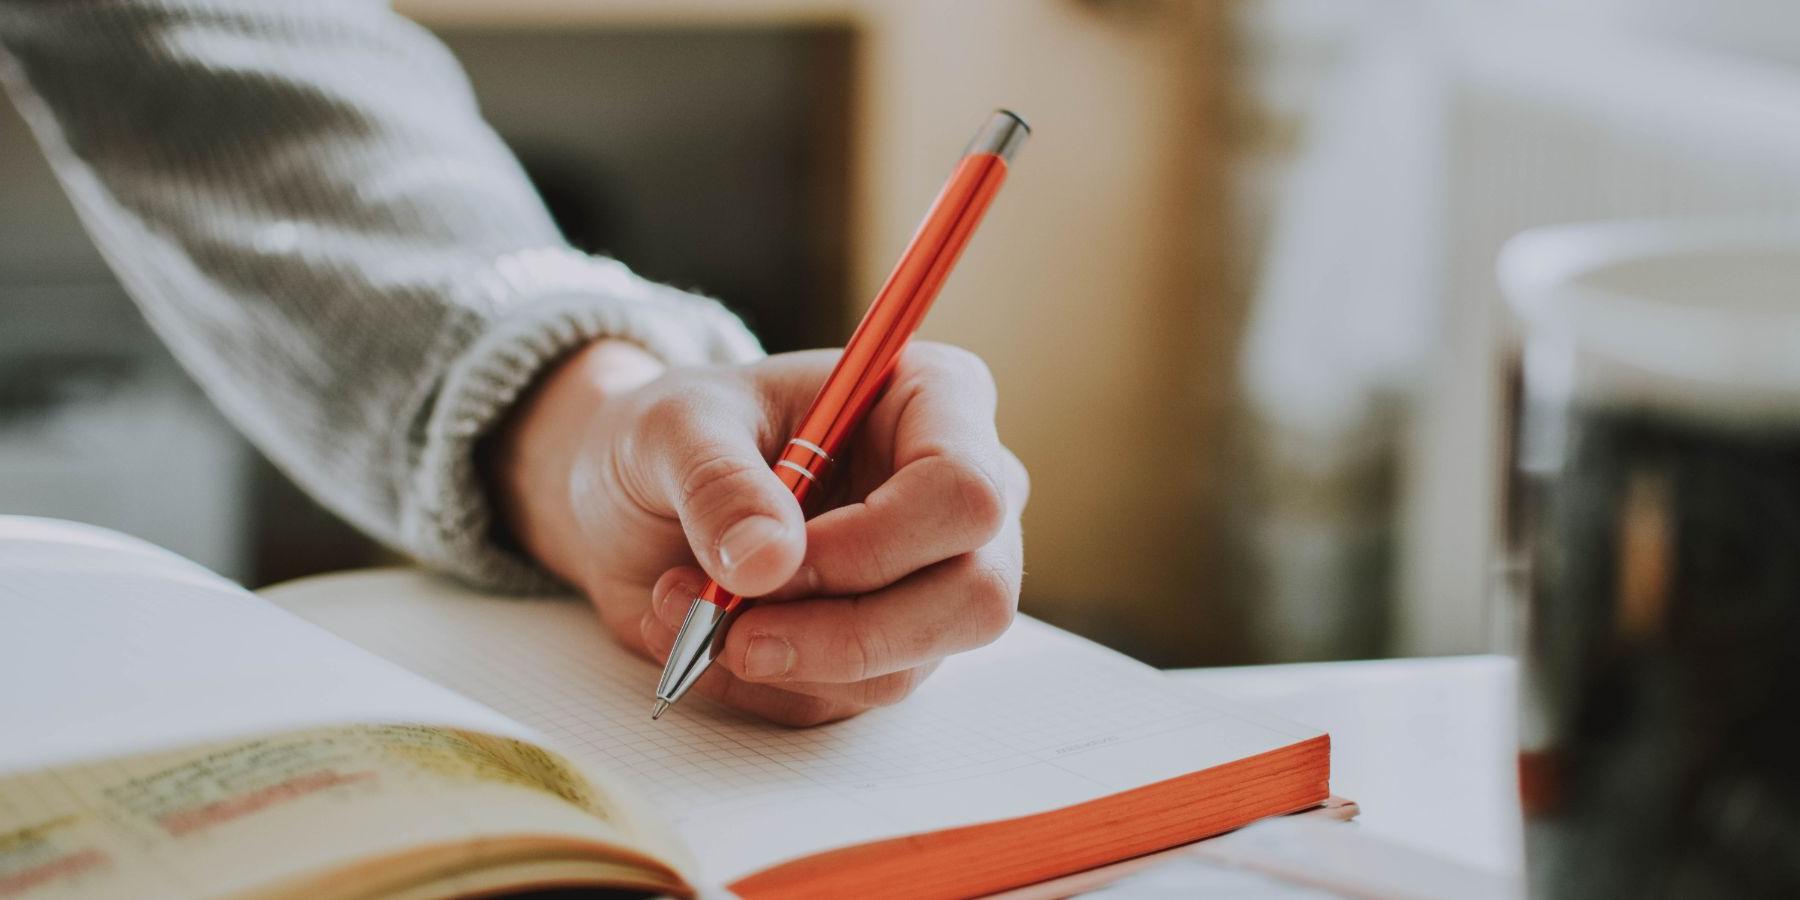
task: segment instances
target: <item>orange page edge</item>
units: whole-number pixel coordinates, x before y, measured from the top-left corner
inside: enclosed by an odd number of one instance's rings
[[[763,897],[963,897],[989,894],[1057,878],[1218,835],[1261,819],[1315,807],[1329,799],[1330,735],[1321,736],[1164,781],[1044,813],[856,845],[797,859],[749,875],[729,887],[747,900]]]

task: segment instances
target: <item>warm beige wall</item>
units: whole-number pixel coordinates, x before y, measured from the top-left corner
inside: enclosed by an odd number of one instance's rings
[[[990,362],[1002,390],[1002,433],[1032,470],[1036,489],[1027,517],[1027,608],[1161,661],[1217,657],[1229,635],[1214,595],[1205,517],[1219,476],[1213,455],[1223,416],[1239,310],[1222,287],[1224,114],[1219,112],[1223,3],[1044,0],[637,0],[603,3],[545,0],[410,0],[399,7],[429,24],[551,25],[684,24],[825,20],[853,22],[861,36],[853,170],[856,233],[851,273],[858,307],[873,295],[968,136],[991,107],[1006,104],[1029,118],[1037,134],[931,316],[925,334],[975,349]]]
[[[867,134],[871,193],[862,271],[873,277],[905,239],[946,164],[919,147],[953,147],[988,105],[1015,105],[1037,129],[1013,178],[926,327],[927,335],[967,345],[988,358],[1002,389],[1002,433],[1033,471],[1036,488],[1027,520],[1028,607],[1143,653],[1173,659],[1202,634],[1206,540],[1200,512],[1206,505],[1215,390],[1227,365],[1214,323],[1223,297],[1205,290],[1209,248],[1200,231],[1208,149],[1203,101],[1194,95],[1197,36],[1167,20],[1123,22],[1080,3],[935,1],[891,17],[870,37]],[[1170,618],[1173,629],[1145,625]]]

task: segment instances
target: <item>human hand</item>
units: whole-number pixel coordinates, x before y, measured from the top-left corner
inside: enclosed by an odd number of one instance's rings
[[[779,453],[839,355],[829,350],[782,354],[745,366],[665,369],[633,344],[602,340],[550,372],[497,435],[489,467],[505,519],[526,550],[556,574],[585,592],[620,642],[659,661],[665,660],[685,612],[709,576],[734,593],[761,600],[736,619],[722,654],[694,690],[782,724],[807,725],[832,721],[905,698],[945,656],[992,642],[1013,619],[1022,575],[1020,516],[1029,491],[1025,468],[1000,444],[994,427],[995,390],[985,366],[972,354],[944,345],[916,342],[901,356],[892,381],[827,479],[820,514],[809,522],[768,463]]]

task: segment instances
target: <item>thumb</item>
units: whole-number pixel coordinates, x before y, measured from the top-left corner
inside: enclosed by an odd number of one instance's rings
[[[665,481],[673,507],[697,561],[707,574],[732,593],[753,597],[773,592],[795,575],[805,555],[805,521],[797,500],[773,472],[754,442],[752,430],[726,421],[727,417],[700,414],[690,417],[667,446]]]

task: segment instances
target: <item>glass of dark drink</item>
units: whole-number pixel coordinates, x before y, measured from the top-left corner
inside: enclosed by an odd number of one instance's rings
[[[1800,897],[1800,223],[1638,222],[1559,227],[1516,238],[1501,259],[1501,275],[1521,329],[1503,568],[1521,639],[1521,794],[1525,809],[1528,885],[1532,896],[1547,898]]]

